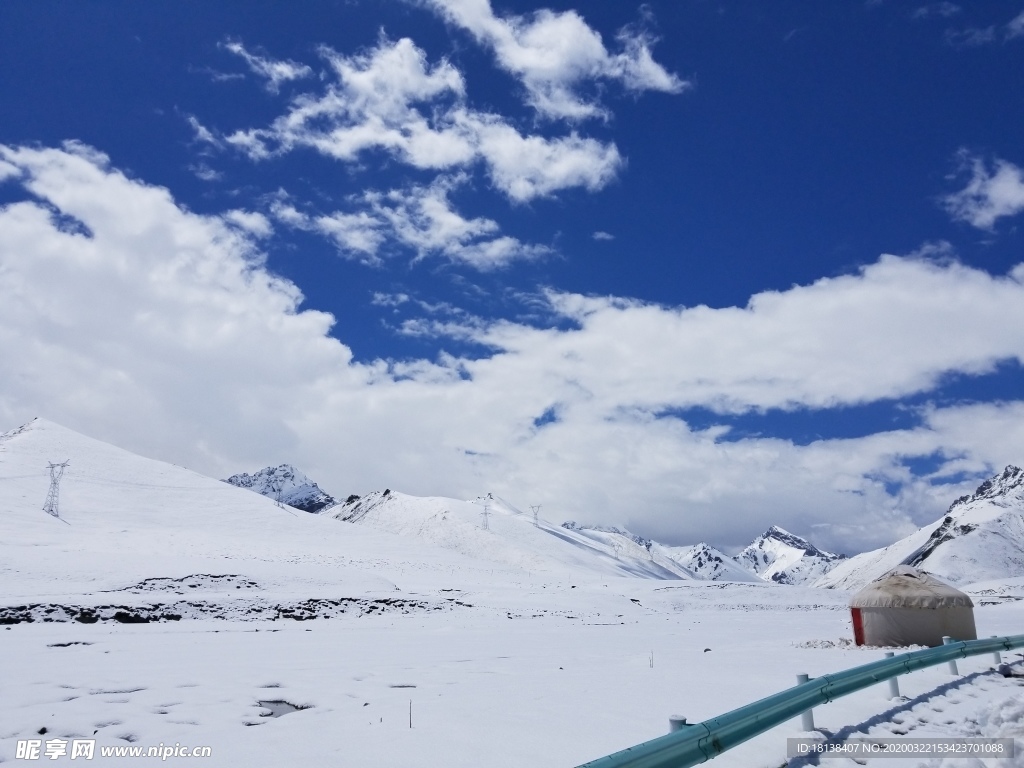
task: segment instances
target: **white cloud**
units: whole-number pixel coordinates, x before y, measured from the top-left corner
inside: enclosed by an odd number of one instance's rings
[[[958,14],[962,11],[961,7],[947,0],[926,5],[918,8],[911,14],[912,18],[917,19],[923,19],[931,17],[949,18]]]
[[[585,384],[592,402],[607,410],[628,406],[652,411],[697,405],[727,412],[796,407],[825,408],[906,396],[931,389],[949,371],[978,374],[993,370],[1000,360],[1015,359],[1024,362],[1024,288],[1018,276],[995,277],[956,263],[941,263],[887,256],[854,275],[819,280],[811,285],[755,295],[745,308],[673,308],[616,299],[550,292],[551,307],[580,326],[576,330],[559,332],[500,322],[478,334],[477,340],[508,353],[493,360],[492,368],[516,367],[504,374],[513,379],[523,375],[517,368],[529,361],[532,376],[543,374]]]
[[[393,190],[387,194],[367,193],[366,198],[379,218],[387,221],[396,240],[416,251],[420,259],[433,254],[443,254],[453,261],[466,263],[479,269],[488,269],[503,266],[514,260],[533,259],[552,253],[546,246],[524,244],[515,238],[498,235],[499,227],[493,220],[481,217],[466,219],[452,207],[449,197],[454,188],[467,182],[466,176],[439,177],[430,186],[413,186],[405,190]]]
[[[959,30],[946,30],[946,42],[954,47],[963,48],[978,47],[991,44],[998,40],[998,31],[996,26],[992,25],[983,28],[971,27]]]
[[[221,216],[224,220],[256,238],[267,238],[274,232],[272,226],[267,218],[261,213],[237,209],[228,211]]]
[[[313,72],[309,66],[289,60],[274,60],[249,53],[240,42],[230,41],[223,44],[225,49],[243,59],[249,67],[252,72],[266,79],[266,89],[273,93],[277,93],[282,83],[311,76]]]
[[[958,30],[952,29],[946,31],[946,42],[955,47],[975,47],[1003,42],[1008,42],[1024,35],[1024,12],[1021,12],[1004,25],[990,25],[986,27],[969,27]]]
[[[410,301],[410,295],[403,293],[398,293],[392,294],[380,292],[374,292],[372,298],[372,304],[376,306],[391,307],[397,307]]]
[[[566,137],[549,139],[538,136],[524,136],[510,126],[494,119],[476,121],[479,150],[486,162],[494,185],[514,201],[525,202],[538,197],[548,197],[563,189],[581,187],[590,191],[598,191],[615,178],[624,161],[613,144],[604,144],[591,138],[583,138],[574,133]]]
[[[970,178],[965,188],[944,198],[942,202],[947,211],[957,220],[965,221],[980,229],[991,230],[999,218],[1015,215],[1024,210],[1024,172],[1020,167],[1003,160],[996,160],[991,170],[981,158],[962,153],[961,158],[963,165],[970,171]]]
[[[195,135],[196,140],[203,143],[208,143],[215,146],[221,146],[221,141],[215,135],[198,120],[195,116],[189,115],[187,120]]]
[[[7,162],[0,159],[0,183],[18,176],[22,173],[16,165]]]
[[[697,430],[662,411],[694,404],[725,409],[812,407],[865,402],[928,390],[944,372],[983,372],[1000,360],[1024,359],[1024,266],[1001,278],[951,262],[886,257],[854,274],[753,297],[746,308],[670,308],[635,301],[550,293],[547,307],[577,325],[569,330],[489,321],[446,310],[411,319],[407,332],[458,335],[494,350],[485,358],[355,362],[348,346],[331,337],[333,317],[300,307],[300,290],[266,270],[253,233],[237,226],[239,215],[203,216],[182,209],[166,190],[124,177],[94,150],[73,144],[64,149],[0,148],[8,183],[23,185],[29,194],[0,210],[0,423],[10,428],[38,414],[126,447],[218,476],[282,461],[295,462],[336,495],[384,487],[465,497],[492,490],[521,505],[541,502],[550,516],[622,523],[679,543],[701,538],[732,547],[773,523],[813,536],[821,546],[877,546],[938,515],[972,480],[942,484],[955,470],[982,473],[1020,459],[1024,444],[1024,401],[925,409],[920,427],[802,446],[770,437],[723,441],[723,429]],[[934,455],[944,462],[933,478],[914,478],[902,464],[905,457]],[[416,301],[382,296],[377,305],[405,304],[415,312]],[[534,420],[554,406],[559,418],[538,428]],[[889,480],[906,484],[895,497],[885,490]]]
[[[543,8],[529,16],[496,17],[489,0],[425,0],[425,4],[436,9],[449,22],[469,31],[478,42],[492,49],[499,66],[519,78],[526,90],[528,103],[546,117],[575,120],[608,115],[595,98],[588,98],[580,93],[580,87],[597,80],[616,80],[633,93],[648,90],[677,93],[691,85],[654,62],[650,49],[653,40],[640,28],[625,27],[617,36],[622,51],[614,54],[607,50],[600,35],[575,11],[555,12]]]
[[[624,163],[615,145],[575,135],[551,138],[522,134],[499,115],[473,110],[464,104],[465,85],[461,74],[446,60],[429,67],[425,53],[407,38],[392,42],[385,39],[369,53],[348,57],[327,49],[322,50],[337,79],[321,95],[305,94],[294,99],[288,110],[268,127],[234,132],[225,140],[257,161],[305,146],[336,160],[354,161],[369,150],[383,150],[407,165],[426,170],[467,169],[482,160],[495,187],[516,202],[524,202],[570,188],[600,189],[613,179]]]
[[[1006,35],[1007,39],[1013,39],[1024,35],[1024,13],[1023,11],[1006,24]]]
[[[393,43],[384,39],[370,53],[347,57],[324,47],[321,51],[338,81],[328,85],[323,95],[303,94],[293,101],[288,112],[275,120],[269,128],[237,132],[226,139],[257,159],[305,146],[339,160],[352,160],[371,148],[392,151],[405,162],[420,168],[442,168],[472,160],[474,149],[462,132],[441,120],[437,128],[431,127],[427,117],[414,106],[461,95],[465,88],[461,74],[445,60],[430,69],[424,52],[407,38]]]
[[[200,162],[189,166],[189,170],[198,178],[203,181],[210,182],[218,181],[223,178],[223,174],[204,163]]]
[[[504,266],[513,261],[537,259],[553,252],[548,246],[524,243],[513,237],[499,235],[499,226],[495,221],[482,217],[467,219],[454,209],[449,197],[452,191],[469,180],[465,175],[440,176],[430,185],[413,185],[385,193],[370,191],[350,199],[352,212],[338,211],[327,215],[309,216],[299,211],[284,199],[277,199],[272,206],[272,212],[281,222],[297,228],[317,232],[332,239],[343,254],[355,256],[369,262],[379,262],[383,246],[390,242],[412,250],[418,259],[439,256],[483,270]]]
[[[596,231],[592,234],[592,239],[600,241],[610,241],[615,239],[613,234],[608,233],[600,230]]]

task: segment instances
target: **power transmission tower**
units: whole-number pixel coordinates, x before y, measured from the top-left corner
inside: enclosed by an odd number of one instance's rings
[[[279,481],[276,485],[275,501],[277,508],[284,508],[282,501],[282,497],[283,491],[282,486],[283,484]]]
[[[59,518],[59,484],[65,469],[69,464],[69,460],[59,464],[51,462],[48,465],[51,480],[43,511],[52,516]]]
[[[539,514],[540,508],[541,510],[541,505],[531,505],[530,507],[533,514],[533,520],[535,527],[539,526],[538,520]]]
[[[489,530],[489,504],[485,503],[482,513],[483,526],[482,524],[483,530]]]

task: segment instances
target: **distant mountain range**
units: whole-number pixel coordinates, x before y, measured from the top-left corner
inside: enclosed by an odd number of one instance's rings
[[[817,548],[806,539],[773,525],[734,557],[706,543],[680,547],[664,545],[618,526],[589,525],[571,520],[555,527],[545,521],[533,527],[591,550],[612,562],[610,569],[651,577],[781,584],[856,589],[900,564],[912,565],[958,585],[1024,575],[1024,470],[1011,466],[980,485],[975,493],[955,500],[943,518],[888,547],[849,558]],[[417,497],[386,490],[338,503],[301,472],[288,465],[230,477],[227,482],[277,499],[308,512],[326,512],[345,522],[365,524],[395,533],[414,534],[440,545],[472,554],[487,542],[469,531],[486,527],[489,513],[528,521],[532,518],[490,494],[468,503],[439,497]],[[524,542],[496,557],[511,564],[546,559]],[[540,538],[546,548],[548,535]]]
[[[529,514],[491,493],[469,501],[440,497],[415,497],[388,489],[339,502],[293,466],[284,464],[219,482],[165,463],[141,458],[40,419],[0,436],[0,518],[2,559],[17,563],[15,581],[35,584],[53,571],[38,558],[64,558],[66,536],[76,538],[75,556],[60,566],[78,579],[110,582],[153,577],[179,578],[190,573],[227,573],[220,564],[244,557],[261,564],[268,557],[309,558],[333,573],[335,553],[371,540],[405,562],[425,558],[443,570],[470,561],[575,579],[584,575],[780,584],[855,589],[902,563],[918,567],[956,585],[1024,582],[1024,471],[1014,465],[981,484],[973,494],[955,500],[944,517],[886,548],[848,558],[820,550],[804,539],[774,525],[733,558],[705,542],[687,547],[669,547],[621,528],[569,522],[559,525]],[[60,493],[60,520],[41,511],[49,482],[47,461],[71,460]],[[158,558],[139,542],[166,536],[180,543]],[[274,507],[273,500],[314,514],[296,516]],[[366,529],[357,533],[342,522]]]

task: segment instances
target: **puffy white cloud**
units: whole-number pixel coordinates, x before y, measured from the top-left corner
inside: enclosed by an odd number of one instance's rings
[[[580,87],[596,80],[614,80],[633,92],[649,90],[677,93],[690,85],[655,62],[651,54],[651,37],[638,28],[623,28],[617,37],[623,51],[613,54],[607,50],[600,35],[576,11],[554,12],[543,8],[529,16],[509,16],[502,18],[495,15],[489,0],[424,0],[425,4],[441,13],[448,21],[469,31],[476,40],[492,49],[499,66],[519,78],[526,90],[528,103],[546,117],[576,120],[608,115],[596,100],[580,94]]]
[[[514,237],[498,236],[499,226],[493,220],[481,217],[467,219],[454,210],[448,197],[452,190],[467,181],[466,176],[439,177],[430,186],[414,186],[404,190],[393,190],[387,194],[367,193],[366,198],[380,219],[387,221],[396,240],[416,251],[421,259],[432,254],[443,254],[453,261],[467,263],[479,269],[488,269],[502,266],[514,260],[533,259],[551,253],[551,249],[544,246],[524,244]]]
[[[305,146],[337,160],[354,161],[370,150],[381,150],[420,170],[466,169],[482,161],[495,187],[517,203],[548,196],[564,189],[581,187],[595,192],[611,181],[623,164],[616,146],[573,134],[563,137],[524,136],[501,116],[468,108],[464,102],[465,84],[459,71],[444,59],[431,68],[423,51],[407,38],[393,42],[385,39],[368,53],[347,57],[325,48],[322,52],[337,78],[322,94],[304,94],[293,100],[288,110],[268,127],[237,131],[224,140],[258,161]]]
[[[1003,160],[996,160],[992,169],[980,158],[961,152],[961,161],[970,173],[970,179],[963,189],[944,198],[943,205],[955,219],[965,221],[978,228],[991,230],[998,218],[1015,215],[1024,210],[1024,172],[1020,167]]]
[[[383,40],[369,53],[347,57],[326,48],[320,49],[338,81],[327,85],[323,95],[303,94],[293,101],[288,111],[267,128],[239,131],[227,137],[227,142],[242,149],[256,160],[299,147],[309,147],[338,160],[352,160],[365,151],[373,149],[392,151],[405,162],[420,168],[443,168],[469,161],[475,156],[472,144],[450,121],[438,120],[435,127],[415,105],[428,104],[442,98],[462,96],[465,87],[461,74],[449,63],[443,60],[432,68],[427,63],[425,53],[407,38],[394,42]]]
[[[272,226],[267,218],[261,213],[236,209],[225,212],[222,217],[225,221],[256,237],[261,238],[269,237],[273,232]]]
[[[277,93],[282,83],[311,76],[313,72],[309,66],[289,60],[274,60],[249,53],[239,41],[228,41],[222,45],[228,51],[242,58],[249,67],[252,72],[266,79],[266,88],[273,93]]]
[[[510,126],[496,119],[473,119],[480,153],[486,161],[493,184],[514,201],[525,202],[538,197],[547,197],[563,189],[581,187],[590,191],[597,191],[614,179],[624,162],[614,144],[605,144],[594,139],[581,137],[574,133],[568,136],[551,139],[538,136],[524,136]]]
[[[489,367],[509,370],[504,375],[521,379],[518,367],[529,361],[534,370],[585,384],[590,398],[607,409],[623,405],[651,410],[701,405],[724,412],[802,407],[823,408],[897,398],[932,389],[946,372],[985,373],[1007,358],[1024,361],[1024,286],[1018,273],[998,278],[956,263],[885,256],[853,275],[830,278],[784,291],[756,294],[744,308],[666,307],[613,298],[599,298],[550,292],[551,308],[577,323],[579,329],[561,332],[502,322],[478,332],[477,340],[509,353],[490,362]]]
[[[178,207],[166,189],[145,185],[109,168],[105,156],[78,144],[63,149],[0,148],[0,158],[21,170],[25,187],[36,198],[10,204],[0,210],[0,352],[4,359],[0,405],[5,421],[39,413],[165,456],[202,464],[206,455],[203,421],[212,431],[235,430],[239,439],[289,443],[292,435],[285,422],[289,402],[326,376],[351,375],[349,350],[327,335],[334,319],[323,312],[297,310],[302,295],[294,285],[267,272],[249,231],[239,228],[237,211],[228,219],[194,214]],[[263,419],[264,409],[279,410],[280,418]]]
[[[676,543],[703,539],[736,547],[773,522],[811,536],[822,546],[856,548],[880,545],[933,518],[977,480],[958,480],[953,472],[983,473],[1019,458],[1024,439],[1024,401],[924,409],[918,428],[798,445],[786,440],[754,437],[730,441],[723,426],[699,431],[664,411],[696,404],[725,409],[829,406],[926,391],[943,372],[981,372],[1000,360],[1024,357],[1024,266],[1003,278],[954,263],[887,257],[855,274],[754,297],[745,308],[672,308],[625,300],[550,293],[547,308],[576,323],[570,331],[488,321],[398,296],[375,296],[378,306],[422,307],[427,318],[411,318],[406,332],[458,335],[491,347],[486,358],[355,362],[348,346],[331,337],[332,316],[300,307],[302,295],[294,285],[268,272],[243,215],[201,216],[179,207],[167,190],[124,177],[98,152],[73,144],[64,149],[0,148],[7,184],[22,184],[30,193],[0,211],[0,422],[11,427],[39,414],[122,446],[220,476],[281,461],[295,462],[335,494],[395,486],[408,492],[469,497],[490,489],[521,505],[540,502],[549,517],[623,523]],[[943,465],[931,476],[917,479],[905,468],[906,457],[937,456]],[[885,488],[891,481],[905,484],[896,496]]]

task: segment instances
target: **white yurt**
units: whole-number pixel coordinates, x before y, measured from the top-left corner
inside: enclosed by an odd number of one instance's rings
[[[972,640],[977,638],[972,602],[969,596],[925,572],[901,565],[869,584],[851,598],[850,604],[856,645],[882,646],[941,645],[943,636],[949,636],[955,640]]]

